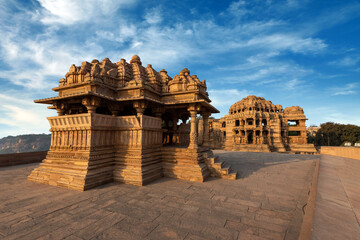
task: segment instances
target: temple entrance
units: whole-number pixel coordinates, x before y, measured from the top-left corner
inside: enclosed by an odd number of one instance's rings
[[[253,132],[252,131],[248,133],[248,138],[247,136],[248,140],[248,144],[253,144]]]

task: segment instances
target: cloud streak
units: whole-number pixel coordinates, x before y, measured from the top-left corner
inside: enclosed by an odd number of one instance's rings
[[[349,83],[343,86],[334,87],[329,89],[332,93],[330,94],[333,96],[350,95],[353,95],[357,93],[356,89],[357,90],[359,86],[359,84],[354,82],[355,83]]]

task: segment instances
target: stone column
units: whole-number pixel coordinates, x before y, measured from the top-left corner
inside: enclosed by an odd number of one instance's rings
[[[179,144],[180,143],[179,140],[179,133],[177,132],[178,126],[177,127],[178,118],[176,114],[175,113],[172,117],[173,127],[173,132],[174,130],[172,142],[175,144]]]
[[[263,132],[261,129],[260,134],[260,144],[263,144],[264,140],[263,142]]]
[[[143,116],[143,114],[145,110],[145,108],[135,108],[137,113],[137,117],[139,117]]]
[[[245,132],[245,144],[248,144],[248,137],[246,129]]]
[[[89,114],[90,113],[96,113],[96,110],[97,108],[100,104],[101,100],[99,98],[91,97],[87,97],[82,100],[82,104],[87,108]]]
[[[115,104],[108,104],[108,107],[111,112],[113,117],[116,117],[123,109],[123,107]]]
[[[203,112],[202,114],[203,118],[203,146],[205,147],[209,147],[209,123],[208,121],[209,117],[211,114],[207,112]]]
[[[63,116],[65,112],[65,110],[63,109],[56,109],[58,116]]]
[[[141,127],[143,126],[143,122],[142,124],[143,119],[142,117],[147,105],[147,103],[143,101],[135,101],[133,104],[133,106],[135,109],[137,113],[137,117],[139,121]]]
[[[67,108],[67,104],[63,103],[60,103],[58,102],[54,104],[55,107],[58,114],[58,116],[60,116],[64,115]]]
[[[187,148],[193,149],[197,149],[198,147],[198,141],[196,125],[197,110],[196,107],[191,107],[188,109],[190,113],[190,121],[191,125],[190,132],[190,140],[189,147]]]

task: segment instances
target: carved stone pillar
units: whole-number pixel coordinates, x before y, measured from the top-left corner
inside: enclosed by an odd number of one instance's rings
[[[180,143],[179,138],[180,140],[179,136],[177,123],[178,121],[178,116],[175,114],[173,114],[172,118],[173,128],[173,132],[174,130],[173,135],[172,141],[174,144],[178,144]]]
[[[146,103],[142,101],[136,101],[133,103],[133,107],[136,109],[137,115],[138,117],[142,116],[144,112],[146,107]]]
[[[64,115],[67,108],[67,104],[63,103],[58,103],[60,102],[54,104],[54,105],[58,114],[58,116],[60,116]]]
[[[260,144],[263,144],[264,140],[263,139],[263,133],[261,129],[260,134]]]
[[[203,112],[202,114],[203,118],[203,146],[205,147],[209,147],[209,120],[208,122],[209,117],[211,114],[207,112]]]
[[[190,113],[190,121],[191,125],[190,130],[190,140],[189,147],[187,148],[193,149],[197,149],[198,147],[198,138],[197,133],[196,120],[198,109],[197,110],[196,106],[193,106],[188,109],[188,110]]]
[[[82,104],[87,108],[89,114],[90,113],[96,113],[96,110],[97,108],[100,104],[101,100],[99,98],[93,97],[87,97],[82,100]]]
[[[248,135],[246,129],[245,132],[245,144],[248,144]]]

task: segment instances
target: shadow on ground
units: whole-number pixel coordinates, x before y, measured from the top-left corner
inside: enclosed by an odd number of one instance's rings
[[[238,171],[238,175],[237,178],[246,178],[261,169],[271,166],[284,164],[288,164],[296,162],[308,161],[312,161],[320,157],[317,155],[305,155],[295,154],[275,153],[271,152],[271,153],[242,152],[238,152],[218,150],[213,150],[214,154],[219,157],[220,160],[224,160],[227,164],[231,165],[231,168]]]

